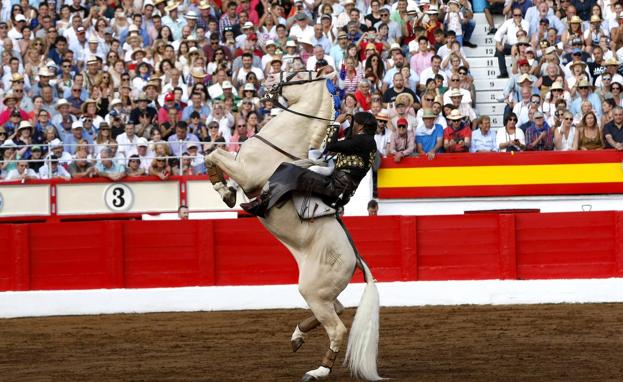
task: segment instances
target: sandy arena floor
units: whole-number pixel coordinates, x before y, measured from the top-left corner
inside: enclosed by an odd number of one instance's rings
[[[317,329],[298,353],[291,354],[289,338],[297,322],[306,317],[307,312],[300,310],[261,311],[58,317],[0,320],[0,381],[299,381],[304,372],[317,366],[329,343],[323,331]],[[387,308],[381,310],[381,335],[379,365],[380,375],[401,381],[623,381],[623,304],[588,304],[584,305],[487,306],[405,308]],[[343,351],[330,381],[350,381],[347,371],[341,366]],[[349,309],[343,317],[349,326],[355,310]]]

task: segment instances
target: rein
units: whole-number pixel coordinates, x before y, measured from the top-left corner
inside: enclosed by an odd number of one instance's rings
[[[267,145],[275,150],[291,159],[296,161],[301,159],[291,154],[280,148],[264,138],[258,135],[256,135],[252,136],[258,139]]]

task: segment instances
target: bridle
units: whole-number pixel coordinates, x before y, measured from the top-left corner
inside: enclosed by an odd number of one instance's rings
[[[279,78],[279,82],[276,84],[269,90],[266,98],[271,101],[276,106],[285,111],[308,118],[331,122],[331,124],[334,120],[303,113],[293,110],[284,105],[279,101],[279,97],[282,97],[287,103],[288,100],[282,93],[284,87],[288,86],[297,85],[313,82],[327,80],[325,77],[319,77],[313,78],[312,75],[317,72],[309,70],[302,71],[297,71],[289,73],[280,72]],[[308,79],[305,79],[292,81],[292,78],[296,77],[300,73],[304,73],[304,72],[308,73]]]
[[[335,121],[334,120],[303,113],[293,110],[284,105],[279,100],[280,96],[288,102],[287,98],[282,93],[284,87],[289,86],[302,84],[319,81],[328,80],[323,77],[312,77],[312,75],[317,72],[306,70],[289,73],[284,77],[285,72],[281,72],[279,78],[279,82],[270,89],[267,94],[266,99],[271,101],[276,106],[286,111],[303,117],[325,121],[332,123]],[[278,152],[295,161],[302,159],[293,155],[280,148],[258,134],[256,134],[251,138],[256,138]],[[308,79],[298,80],[293,81],[291,80],[299,74],[299,73],[308,72]]]

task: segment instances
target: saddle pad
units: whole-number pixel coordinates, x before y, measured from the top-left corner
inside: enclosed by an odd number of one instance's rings
[[[320,198],[313,196],[308,196],[302,193],[295,192],[292,197],[295,207],[300,218],[304,220],[307,220],[335,214],[336,210],[323,202]]]

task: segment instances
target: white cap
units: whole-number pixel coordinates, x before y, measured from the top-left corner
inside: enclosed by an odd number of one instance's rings
[[[17,146],[12,139],[8,139],[4,141],[4,142],[0,147],[5,148],[13,148],[17,147]]]
[[[196,142],[192,141],[187,143],[187,149],[194,148],[198,148],[198,144]]]
[[[223,81],[222,85],[221,86],[222,89],[229,89],[233,88],[233,87],[230,81]]]
[[[19,14],[15,17],[15,21],[18,22],[23,21],[27,21],[24,15],[23,14]]]
[[[77,120],[72,123],[72,131],[73,129],[77,129],[80,128],[80,130],[83,126],[81,121],[79,120]]]
[[[254,91],[256,90],[253,84],[251,83],[246,83],[243,88],[243,91]]]
[[[242,29],[254,28],[254,24],[252,22],[248,21],[246,22],[245,22]]]
[[[50,142],[50,145],[52,148],[61,147],[63,146],[61,140],[57,138],[56,138]]]
[[[186,13],[185,18],[190,19],[198,19],[198,15],[196,11],[191,10]]]
[[[292,40],[288,40],[286,44],[286,47],[295,47],[295,48],[297,47],[296,43]]]
[[[148,147],[148,142],[146,138],[142,137],[139,137],[137,141],[137,147]]]
[[[120,99],[118,98],[116,98],[112,100],[110,104],[111,107],[116,106],[114,105],[120,104],[122,103]]]
[[[407,8],[407,13],[416,12],[419,10],[416,4],[411,3],[413,4],[409,4]]]
[[[270,39],[266,41],[265,45],[266,47],[270,45],[276,45],[275,41]]]

